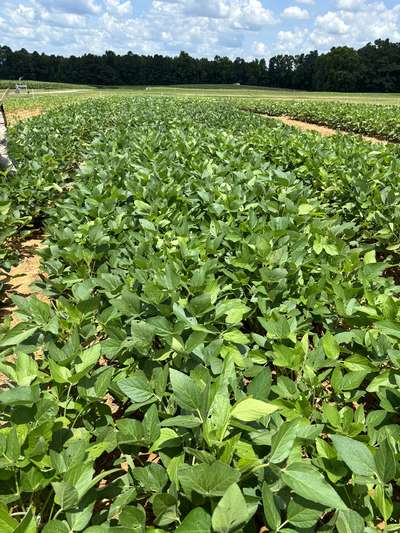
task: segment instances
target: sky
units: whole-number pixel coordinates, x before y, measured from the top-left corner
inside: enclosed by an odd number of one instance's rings
[[[323,53],[333,46],[345,45],[359,47],[380,38],[389,38],[394,41],[400,41],[400,0],[369,1],[365,0],[0,0],[0,45],[6,45],[14,49],[24,48],[28,50],[65,55],[80,55],[84,53],[102,53],[106,50],[113,50],[118,53],[125,53],[130,50],[134,53],[176,55],[183,50],[197,57],[208,57],[221,56],[251,58],[268,58],[279,53],[299,53],[317,49]]]

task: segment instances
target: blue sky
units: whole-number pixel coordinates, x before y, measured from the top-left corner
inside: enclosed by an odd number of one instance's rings
[[[196,56],[212,57],[217,54],[243,58],[263,57],[268,58],[277,53],[294,53],[315,49],[326,51],[333,46],[344,45],[359,47],[378,38],[389,38],[400,42],[400,0],[117,0],[1,0],[0,13],[0,44],[12,47],[65,55],[90,53],[101,53],[108,49],[121,53],[131,50],[136,53],[176,55],[182,49]]]

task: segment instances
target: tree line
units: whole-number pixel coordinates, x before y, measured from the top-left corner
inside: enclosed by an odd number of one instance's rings
[[[394,43],[386,39],[370,43],[357,50],[350,47],[334,47],[328,53],[320,54],[316,51],[295,55],[283,54],[272,57],[268,62],[264,59],[256,59],[249,61],[239,58],[233,60],[227,57],[216,56],[212,59],[191,57],[187,52],[181,52],[176,58],[156,54],[152,56],[140,55],[129,52],[123,56],[108,50],[102,55],[85,54],[79,57],[74,56],[66,57],[35,52],[31,53],[24,49],[12,51],[8,46],[0,46],[0,79],[16,79],[22,76],[26,79],[42,81],[97,85],[163,85],[186,84],[239,84],[266,86],[278,88],[323,91],[400,92],[400,43]]]

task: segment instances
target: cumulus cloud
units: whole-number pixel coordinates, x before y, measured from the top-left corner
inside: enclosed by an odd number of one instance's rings
[[[346,34],[350,30],[350,26],[343,21],[339,14],[331,11],[330,11],[323,15],[317,17],[316,22],[316,26],[327,33],[332,34]]]
[[[353,11],[357,11],[363,8],[365,8],[365,1],[363,0],[337,0],[336,4],[339,9]]]
[[[253,54],[257,57],[265,57],[269,55],[269,50],[267,45],[263,42],[254,42],[252,48],[252,50]]]
[[[348,0],[342,0],[341,9],[334,11],[328,11],[316,17],[313,25],[306,28],[301,31],[279,32],[276,46],[281,50],[292,50],[294,46],[298,46],[297,51],[308,51],[316,48],[323,52],[334,46],[352,46],[357,48],[375,40],[388,38],[394,41],[400,41],[400,5],[389,8],[383,2],[359,3],[352,3]]]
[[[130,0],[1,0],[0,27],[1,43],[13,47],[64,54],[102,53],[107,49],[112,49],[119,53],[126,53],[129,49],[136,53],[176,55],[181,49],[197,56],[227,55],[231,57],[269,57],[276,53],[296,53],[318,48],[322,52],[333,46],[348,45],[358,47],[377,38],[387,38],[400,41],[400,0],[389,0],[398,4],[390,8],[388,0],[332,0],[329,5],[321,0],[291,0],[279,14],[269,9],[272,3],[267,0],[149,0],[145,2]]]
[[[279,52],[290,53],[296,54],[303,51],[305,41],[307,37],[307,30],[295,30],[293,31],[279,31],[277,38],[277,49]]]
[[[283,10],[282,15],[287,18],[291,18],[300,20],[304,20],[309,18],[309,12],[305,9],[301,8],[298,6],[289,6]]]
[[[52,11],[58,11],[68,13],[83,15],[97,15],[101,13],[102,8],[101,3],[95,0],[58,0],[56,1],[52,0],[38,0],[38,3],[42,6]]]
[[[106,0],[106,6],[107,10],[117,16],[122,17],[131,16],[133,13],[133,5],[131,0],[125,0],[127,1],[119,0]]]

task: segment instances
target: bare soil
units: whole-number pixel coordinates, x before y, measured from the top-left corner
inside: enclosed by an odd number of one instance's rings
[[[5,282],[5,298],[0,303],[0,318],[11,314],[12,322],[12,326],[16,325],[19,321],[14,315],[15,307],[11,300],[11,295],[28,296],[34,295],[39,299],[45,302],[49,302],[48,298],[44,295],[36,291],[32,288],[32,284],[40,279],[40,258],[36,253],[37,250],[43,247],[43,241],[39,238],[34,238],[25,242],[20,246],[19,251],[21,255],[21,260],[19,264],[12,268],[6,276],[0,276],[0,281]]]
[[[21,110],[7,113],[7,119],[10,125],[14,125],[16,123],[20,120],[26,120],[26,119],[40,115],[44,112],[42,108],[35,108],[37,109]]]
[[[314,131],[318,133],[323,136],[331,136],[335,135],[339,131],[343,133],[347,134],[350,133],[342,130],[337,130],[324,126],[316,124],[293,119],[287,116],[272,116],[264,114],[260,114],[263,116],[274,119],[283,123],[289,126],[297,127],[299,129],[303,131]],[[388,144],[388,141],[385,140],[363,135],[362,138],[367,141],[372,143],[381,144]]]

